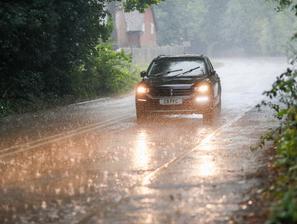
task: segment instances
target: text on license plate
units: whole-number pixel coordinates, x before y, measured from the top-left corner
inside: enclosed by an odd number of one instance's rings
[[[163,98],[161,99],[160,100],[160,104],[163,105],[177,105],[182,104],[182,98]]]

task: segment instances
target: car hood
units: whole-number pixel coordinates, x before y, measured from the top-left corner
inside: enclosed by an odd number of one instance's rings
[[[152,87],[160,87],[179,88],[190,88],[193,84],[206,79],[208,77],[204,76],[200,76],[202,77],[185,77],[172,79],[168,78],[152,79],[148,79],[144,81],[147,84]]]

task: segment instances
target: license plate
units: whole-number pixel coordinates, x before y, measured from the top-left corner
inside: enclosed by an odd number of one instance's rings
[[[182,98],[163,98],[161,99],[160,100],[160,104],[163,105],[178,105],[182,104]]]

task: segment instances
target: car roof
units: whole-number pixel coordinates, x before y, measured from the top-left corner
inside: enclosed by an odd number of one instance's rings
[[[177,59],[190,58],[203,59],[207,58],[203,55],[199,55],[189,54],[186,54],[182,55],[176,55],[172,56],[168,55],[160,55],[154,59],[154,61],[158,60],[169,59]]]

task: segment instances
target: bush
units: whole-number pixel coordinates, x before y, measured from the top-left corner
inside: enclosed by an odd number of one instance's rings
[[[271,209],[271,214],[267,223],[274,224],[281,223],[285,224],[290,223],[297,223],[297,146],[297,70],[288,70],[287,72],[278,77],[271,90],[264,93],[271,100],[262,102],[262,104],[270,106],[275,111],[275,116],[279,119],[280,123],[279,127],[269,136],[274,140],[276,147],[276,166],[278,169],[278,176],[276,180],[275,187],[276,190],[272,192],[272,197],[276,200]]]
[[[72,87],[74,90],[74,95],[82,99],[95,97],[99,95],[106,95],[123,93],[129,91],[138,80],[138,69],[132,65],[131,61],[131,57],[123,52],[124,51],[117,52],[112,49],[111,45],[107,44],[101,44],[96,47],[94,52],[89,56],[88,62],[80,65],[74,73],[74,76],[72,80]]]

